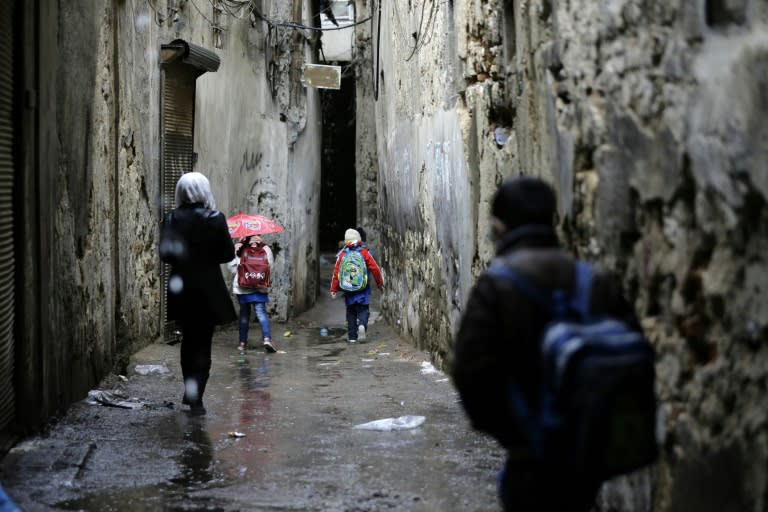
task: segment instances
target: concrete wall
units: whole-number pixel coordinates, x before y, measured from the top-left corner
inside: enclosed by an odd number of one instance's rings
[[[37,112],[24,117],[25,170],[22,186],[23,278],[19,325],[18,388],[21,424],[34,428],[84,394],[137,348],[157,340],[160,332],[160,267],[156,249],[161,209],[159,164],[160,86],[159,46],[179,37],[217,52],[222,67],[198,80],[195,151],[199,154],[196,169],[209,175],[219,208],[227,214],[240,210],[269,215],[285,226],[286,234],[273,237],[277,260],[272,302],[276,319],[301,311],[314,303],[316,287],[320,128],[317,95],[297,83],[302,61],[313,60],[313,48],[291,30],[283,30],[277,55],[273,97],[265,74],[266,26],[257,16],[237,18],[222,14],[220,35],[210,25],[213,15],[209,2],[199,11],[188,1],[117,0],[110,2],[34,2],[25,6],[25,89],[33,94],[28,106]],[[309,2],[274,2],[262,2],[270,20],[310,20]]]
[[[387,317],[400,323],[402,331],[441,359],[447,353],[471,283],[493,253],[487,237],[488,201],[502,176],[523,173],[541,176],[557,188],[562,239],[579,255],[617,271],[659,354],[658,374],[667,435],[662,463],[652,471],[608,485],[600,500],[603,510],[765,510],[768,500],[765,462],[768,458],[768,316],[766,312],[766,191],[766,65],[768,53],[766,3],[757,1],[547,0],[539,2],[459,0],[424,4],[397,0],[383,4],[380,97],[376,105],[376,135],[379,165],[377,210],[384,265],[390,280],[384,299]]]

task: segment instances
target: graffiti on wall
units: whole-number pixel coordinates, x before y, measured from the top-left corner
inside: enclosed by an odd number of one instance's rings
[[[241,166],[240,169],[240,173],[254,170],[260,163],[263,157],[263,153],[249,150],[245,150],[243,153]]]

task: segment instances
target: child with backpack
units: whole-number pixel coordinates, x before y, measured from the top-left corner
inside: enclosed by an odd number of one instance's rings
[[[240,305],[239,328],[239,350],[243,352],[247,348],[251,307],[253,308],[260,326],[263,340],[262,344],[265,351],[272,354],[277,351],[271,337],[270,323],[265,304],[269,303],[268,292],[270,281],[270,270],[273,263],[273,256],[271,248],[257,235],[244,238],[240,243],[236,244],[236,257],[228,265],[230,272],[234,275],[233,292],[237,297]]]
[[[331,296],[334,300],[339,289],[344,292],[349,343],[354,343],[365,340],[369,316],[369,309],[371,289],[368,277],[370,271],[379,289],[383,289],[383,279],[378,265],[368,249],[362,242],[360,234],[356,229],[348,229],[345,233],[345,246],[337,255],[330,288]]]

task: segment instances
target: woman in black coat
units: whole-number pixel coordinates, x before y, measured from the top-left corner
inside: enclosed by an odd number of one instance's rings
[[[191,172],[183,175],[176,185],[175,196],[177,208],[166,214],[162,225],[159,249],[161,260],[171,265],[171,272],[168,284],[168,318],[177,321],[182,331],[181,364],[185,388],[182,403],[190,406],[191,413],[197,415],[205,414],[202,399],[209,375],[211,364],[211,349],[214,326],[235,321],[236,317],[219,265],[234,259],[234,247],[228,231],[225,216],[216,210],[208,179],[201,173]]]

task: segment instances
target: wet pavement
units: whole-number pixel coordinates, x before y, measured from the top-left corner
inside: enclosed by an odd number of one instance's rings
[[[121,391],[131,404],[144,406],[131,409],[79,402],[44,435],[21,441],[2,461],[0,476],[3,485],[22,510],[178,511],[495,511],[495,472],[502,463],[502,452],[493,442],[471,431],[448,377],[432,368],[427,354],[398,339],[373,309],[368,343],[346,344],[343,300],[332,301],[324,296],[313,310],[286,324],[272,322],[273,336],[281,353],[267,355],[259,349],[239,353],[235,327],[215,333],[211,378],[204,399],[208,415],[194,418],[180,404],[182,390],[178,345],[153,344],[133,356],[126,380],[111,375],[99,389]],[[425,422],[412,430],[376,431],[352,428],[369,421],[408,415],[424,416]],[[252,324],[251,341],[258,339],[258,324]],[[329,328],[329,336],[320,336],[321,327]]]

